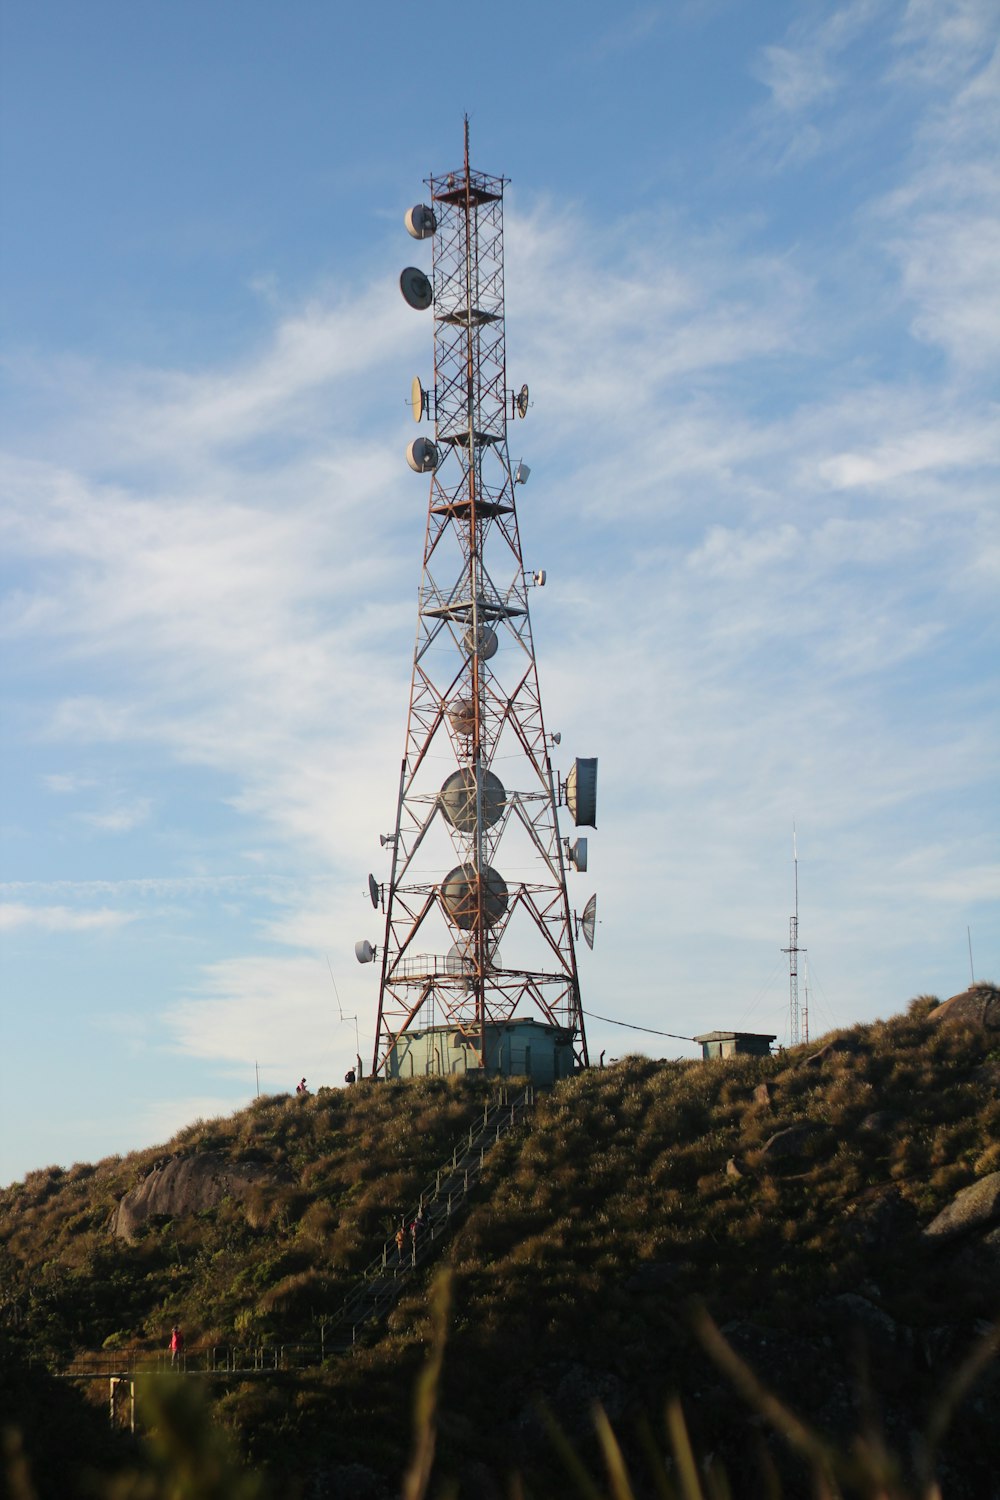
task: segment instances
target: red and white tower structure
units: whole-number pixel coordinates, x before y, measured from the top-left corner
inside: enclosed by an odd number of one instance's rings
[[[575,942],[581,933],[592,947],[596,905],[592,897],[579,918],[571,908],[567,872],[586,870],[587,838],[562,838],[556,809],[565,803],[576,827],[596,826],[596,760],[577,760],[562,782],[550,759],[559,738],[545,730],[531,625],[528,592],[546,581],[544,572],[524,568],[515,497],[529,470],[509,457],[508,427],[529,411],[528,387],[509,388],[506,363],[502,208],[505,180],[470,169],[466,121],[464,162],[458,170],[426,179],[430,200],[406,213],[407,231],[432,250],[430,272],[409,265],[399,280],[406,303],[433,316],[434,376],[412,382],[412,411],[422,430],[406,449],[409,468],[429,476],[429,496],[408,717],[393,828],[381,840],[392,861],[387,881],[368,880],[372,901],[386,915],[381,944],[357,943],[359,962],[375,961],[380,977],[373,1072],[385,1076],[482,1068],[504,1072],[538,1072],[541,1057],[554,1076],[588,1062]]]

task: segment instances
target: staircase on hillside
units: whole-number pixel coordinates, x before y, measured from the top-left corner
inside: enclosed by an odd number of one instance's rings
[[[440,1166],[405,1220],[407,1228],[422,1210],[423,1225],[414,1242],[409,1236],[402,1257],[397,1250],[394,1237],[386,1241],[334,1316],[322,1324],[319,1343],[231,1346],[207,1345],[187,1350],[176,1373],[223,1377],[252,1375],[266,1378],[272,1370],[311,1367],[329,1355],[350,1351],[365,1330],[386,1317],[409,1280],[439,1251],[441,1243],[467,1205],[468,1195],[478,1180],[490,1151],[535,1105],[534,1086],[530,1083],[518,1090],[503,1083],[484,1104],[482,1117],[455,1146],[449,1159]],[[172,1367],[168,1351],[131,1348],[78,1352],[69,1365],[54,1373],[66,1379],[111,1379],[113,1404],[116,1382],[169,1371]]]
[[[397,1249],[394,1237],[386,1240],[378,1256],[365,1269],[361,1279],[345,1300],[323,1340],[328,1351],[349,1349],[367,1328],[386,1317],[408,1281],[437,1251],[442,1240],[466,1206],[467,1196],[479,1177],[489,1152],[511,1128],[520,1122],[535,1102],[534,1086],[530,1083],[518,1092],[504,1085],[484,1107],[482,1120],[470,1129],[421,1194],[418,1205],[406,1217],[408,1241],[401,1254]],[[421,1213],[423,1224],[416,1237],[410,1240],[409,1227]]]

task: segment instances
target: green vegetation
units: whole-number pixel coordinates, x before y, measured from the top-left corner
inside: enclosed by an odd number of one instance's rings
[[[967,1021],[934,1022],[932,1000],[918,1000],[905,1016],[848,1031],[779,1057],[699,1063],[634,1058],[571,1078],[540,1100],[533,1121],[494,1149],[470,1210],[440,1253],[449,1266],[450,1334],[422,1276],[409,1284],[385,1325],[352,1354],[255,1379],[235,1374],[207,1382],[214,1415],[265,1490],[335,1495],[406,1495],[693,1495],[688,1443],[704,1495],[927,1495],[932,1458],[951,1497],[988,1495],[997,1464],[995,1365],[957,1401],[956,1371],[987,1343],[1000,1307],[1000,1244],[995,1220],[938,1241],[922,1232],[959,1191],[1000,1171],[1000,1046],[997,1032]],[[89,1167],[38,1172],[0,1195],[0,1297],[11,1352],[57,1369],[80,1348],[163,1347],[172,1321],[183,1323],[190,1346],[254,1341],[267,1348],[315,1339],[356,1277],[484,1106],[482,1079],[360,1085],[308,1099],[266,1098],[230,1119],[196,1124],[166,1147]],[[272,1177],[191,1212],[146,1218],[129,1242],[111,1235],[117,1202],[164,1160],[211,1152],[228,1162],[253,1162]],[[41,1372],[20,1422],[30,1463]],[[98,1467],[124,1476],[135,1457],[109,1447]],[[108,1443],[105,1386],[94,1414]],[[412,1438],[412,1405],[419,1382],[422,1417]],[[147,1422],[171,1432],[173,1406]],[[957,1407],[946,1424],[939,1401],[950,1391]],[[936,1426],[949,1428],[935,1460]]]

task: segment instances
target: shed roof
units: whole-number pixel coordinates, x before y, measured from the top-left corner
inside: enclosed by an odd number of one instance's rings
[[[775,1035],[734,1031],[724,1031],[718,1030],[693,1037],[694,1041],[699,1043],[718,1042],[729,1040],[745,1040],[749,1039],[761,1041],[772,1042],[777,1039]]]

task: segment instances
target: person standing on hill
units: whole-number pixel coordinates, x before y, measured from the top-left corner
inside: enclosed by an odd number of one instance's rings
[[[304,1076],[300,1081],[296,1088],[296,1094],[301,1097],[307,1095],[309,1091],[307,1087],[306,1079]]]
[[[418,1251],[422,1244],[423,1234],[425,1226],[425,1218],[422,1203],[415,1218],[410,1226],[413,1259],[415,1264]]]
[[[184,1348],[184,1337],[179,1325],[175,1324],[172,1329],[169,1347],[171,1354],[171,1366],[175,1368],[182,1362]]]

